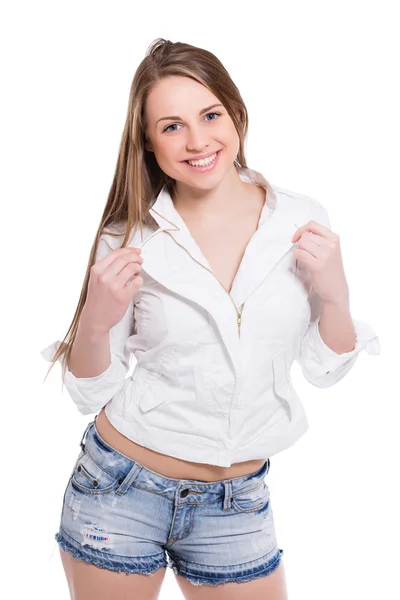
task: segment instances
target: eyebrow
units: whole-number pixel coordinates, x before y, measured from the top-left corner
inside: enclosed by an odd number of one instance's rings
[[[181,120],[183,119],[179,116],[175,116],[168,116],[160,118],[156,123],[157,125],[159,121],[166,120]],[[207,107],[203,109],[199,112],[199,116],[200,116],[204,113],[217,106],[224,106],[221,104],[214,104],[212,105]]]

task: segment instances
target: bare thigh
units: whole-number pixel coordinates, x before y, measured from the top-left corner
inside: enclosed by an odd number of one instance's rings
[[[197,586],[181,576],[174,574],[178,584],[184,596],[185,600],[288,600],[284,567],[282,559],[279,567],[271,574],[251,581],[242,583],[230,582],[216,586],[204,585]]]
[[[163,567],[151,574],[128,574],[101,568],[72,557],[72,553],[64,551],[59,547],[62,562],[69,588],[71,600],[110,600],[131,600],[135,599],[146,600],[157,600],[165,574],[167,568]]]

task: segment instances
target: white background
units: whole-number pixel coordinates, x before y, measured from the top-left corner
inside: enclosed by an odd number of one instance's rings
[[[339,233],[353,317],[367,321],[379,336],[382,354],[374,357],[362,352],[350,373],[334,387],[322,391],[305,381],[296,362],[292,369],[292,378],[307,413],[311,429],[290,449],[272,457],[268,478],[279,544],[285,551],[284,561],[290,600],[399,598],[399,394],[398,238],[399,226],[399,24],[394,1],[310,1],[188,3],[112,2],[11,2],[1,8],[2,102],[1,116],[2,190],[2,345],[3,353],[2,436],[2,506],[3,589],[8,588],[7,598],[70,598],[54,535],[58,528],[64,490],[85,426],[93,417],[80,415],[65,390],[61,395],[61,369],[58,363],[43,384],[49,365],[40,355],[40,350],[65,334],[75,312],[92,243],[112,181],[132,77],[148,46],[157,36],[210,49],[223,62],[241,92],[251,117],[246,149],[249,167],[260,170],[271,183],[316,198],[328,208],[333,232]],[[167,571],[160,599],[181,597],[172,571]]]

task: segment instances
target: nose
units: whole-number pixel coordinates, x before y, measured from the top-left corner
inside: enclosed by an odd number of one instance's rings
[[[186,144],[186,148],[188,152],[195,152],[199,153],[209,146],[206,137],[206,133],[199,127],[192,126],[188,131]]]

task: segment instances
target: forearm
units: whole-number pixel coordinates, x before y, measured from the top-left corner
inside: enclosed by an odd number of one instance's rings
[[[319,332],[322,339],[326,345],[338,354],[351,351],[355,348],[356,336],[348,301],[344,301],[343,303],[339,304],[323,303],[319,326]]]
[[[77,333],[68,362],[68,367],[74,376],[80,378],[97,376],[104,372],[110,364],[111,360],[109,335],[109,331],[100,331],[94,328],[82,313]]]

